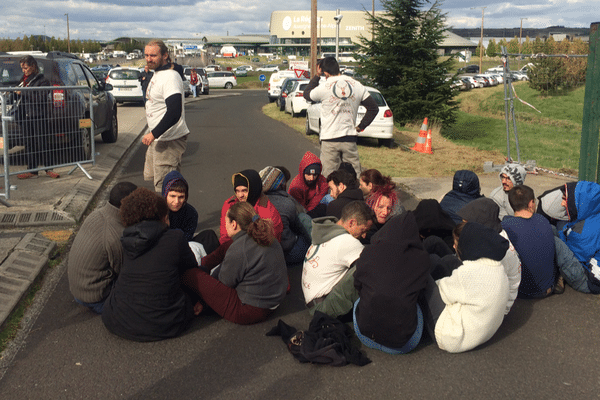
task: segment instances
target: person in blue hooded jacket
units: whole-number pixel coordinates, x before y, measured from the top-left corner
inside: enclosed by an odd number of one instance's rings
[[[562,205],[566,208],[569,221],[559,233],[560,239],[565,242],[572,255],[568,252],[557,253],[559,267],[562,274],[569,285],[580,292],[600,294],[600,185],[594,182],[580,181],[565,184]]]
[[[453,180],[453,185],[452,190],[443,197],[440,203],[441,208],[449,215],[456,224],[462,223],[462,219],[457,213],[467,204],[473,200],[483,197],[480,192],[481,190],[479,179],[477,175],[473,171],[467,170],[460,170],[455,173]]]

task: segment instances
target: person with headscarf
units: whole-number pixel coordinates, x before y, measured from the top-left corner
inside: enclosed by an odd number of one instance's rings
[[[231,239],[228,234],[226,228],[226,216],[227,212],[232,205],[239,202],[248,202],[263,219],[267,219],[272,220],[275,236],[280,242],[283,229],[283,224],[279,213],[267,196],[263,194],[261,177],[257,171],[251,169],[247,169],[237,173],[233,174],[232,179],[233,188],[235,194],[226,200],[223,205],[221,212],[220,229],[220,243],[223,244]]]
[[[453,220],[457,224],[463,221],[457,212],[470,202],[482,197],[480,190],[481,190],[478,176],[473,171],[467,170],[459,170],[454,174],[452,190],[445,195],[440,202],[441,207]]]
[[[266,320],[279,305],[286,295],[288,280],[286,265],[282,248],[275,238],[271,221],[260,217],[249,202],[237,202],[228,209],[225,216],[225,224],[228,235],[232,240],[219,269],[218,277],[213,277],[201,268],[195,268],[185,271],[182,282],[200,297],[200,303],[196,305],[195,312],[200,313],[205,305],[227,320],[239,324],[253,324]]]
[[[499,205],[500,209],[499,219],[502,221],[506,215],[514,215],[514,212],[508,200],[508,192],[515,186],[524,184],[527,173],[524,167],[519,164],[513,163],[504,166],[499,173],[499,177],[501,185],[493,190],[490,195],[490,198],[494,200]]]
[[[426,307],[424,311],[426,328],[440,349],[453,353],[468,351],[488,341],[496,332],[502,323],[509,295],[508,280],[501,262],[509,247],[508,241],[491,228],[472,222],[460,223],[453,231],[456,252],[463,264],[452,272],[451,276],[435,281],[429,277],[425,291]]]
[[[373,237],[369,246],[365,247],[356,263],[356,271],[354,275],[354,284],[360,296],[354,307],[354,323],[355,331],[362,343],[371,348],[375,348],[391,354],[404,354],[415,348],[420,340],[423,329],[423,316],[421,308],[416,302],[425,287],[428,279],[430,267],[429,258],[420,240],[416,221],[412,212],[406,212],[389,220]]]

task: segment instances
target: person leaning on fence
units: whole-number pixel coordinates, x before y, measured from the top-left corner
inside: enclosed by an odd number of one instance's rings
[[[48,122],[49,114],[49,97],[50,93],[47,89],[37,91],[17,91],[17,119],[20,123],[25,141],[27,166],[28,170],[35,169],[42,165],[47,167],[53,164],[53,158],[47,142],[49,130]],[[46,87],[51,85],[40,71],[37,62],[34,57],[29,55],[21,58],[20,63],[23,74],[19,87]],[[38,178],[38,171],[16,175],[20,179]],[[47,176],[54,178],[59,178],[59,174],[50,169],[46,169]]]

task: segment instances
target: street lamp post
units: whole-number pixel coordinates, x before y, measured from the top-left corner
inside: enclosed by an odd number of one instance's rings
[[[336,9],[336,17],[335,15],[334,19],[336,22],[336,49],[335,53],[336,55],[336,59],[339,63],[339,31],[340,23],[343,17],[344,16],[340,14],[340,9]]]
[[[70,35],[69,24],[69,20],[68,13],[63,14],[66,15],[67,19],[67,31],[68,49],[68,53],[72,52],[71,51],[70,44]]]
[[[484,17],[484,11],[486,7],[481,7],[482,11],[481,33],[480,38],[480,57],[479,68],[479,72],[482,73],[482,59],[484,46],[483,45],[483,37]],[[480,7],[471,7],[471,9],[475,9]]]

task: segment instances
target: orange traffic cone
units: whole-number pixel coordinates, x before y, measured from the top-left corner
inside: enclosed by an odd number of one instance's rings
[[[427,154],[433,154],[432,149],[432,136],[431,129],[429,129],[427,133],[427,138],[424,150],[423,152]]]
[[[419,133],[419,135],[415,144],[415,145],[410,149],[418,152],[427,153],[427,151],[425,151],[427,136],[427,128],[428,120],[429,119],[425,118]]]

